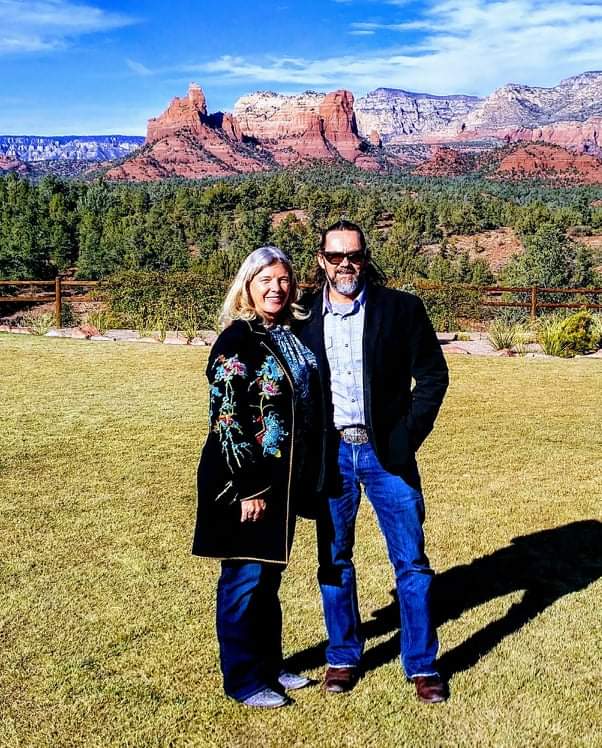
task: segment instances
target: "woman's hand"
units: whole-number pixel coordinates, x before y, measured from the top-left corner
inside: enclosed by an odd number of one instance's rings
[[[266,502],[262,499],[250,499],[241,501],[241,522],[251,521],[252,522],[259,520],[263,517],[266,509]]]

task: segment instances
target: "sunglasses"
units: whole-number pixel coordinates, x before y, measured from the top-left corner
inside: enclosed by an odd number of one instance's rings
[[[337,266],[341,264],[345,258],[351,263],[356,264],[360,264],[365,260],[366,256],[365,250],[360,250],[348,253],[342,252],[328,252],[322,251],[321,254],[330,264]]]

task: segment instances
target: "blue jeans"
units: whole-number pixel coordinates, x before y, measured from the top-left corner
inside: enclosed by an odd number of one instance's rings
[[[278,592],[284,566],[277,564],[245,561],[227,560],[222,562],[222,570],[217,589],[216,621],[225,694],[241,701],[267,687],[280,690],[277,679],[282,666],[282,653],[281,640],[282,618]]]
[[[355,568],[352,561],[356,519],[360,501],[362,483],[373,507],[386,542],[389,557],[394,569],[401,621],[401,661],[407,677],[437,674],[435,663],[439,643],[430,613],[430,592],[433,573],[424,551],[424,538],[422,526],[424,518],[424,502],[419,487],[418,470],[414,468],[414,487],[401,478],[386,471],[381,465],[370,443],[358,445],[340,441],[338,463],[342,484],[341,495],[328,498],[328,511],[317,521],[319,562],[318,574],[329,641],[326,654],[328,664],[334,666],[359,666],[364,646],[357,596]]]

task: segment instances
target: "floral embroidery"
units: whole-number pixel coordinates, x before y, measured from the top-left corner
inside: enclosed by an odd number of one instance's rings
[[[245,365],[239,360],[237,355],[227,358],[221,354],[215,361],[215,377],[210,390],[211,400],[211,413],[215,411],[216,401],[221,398],[213,430],[217,434],[229,468],[233,471],[232,460],[241,468],[241,461],[245,454],[251,452],[251,445],[247,442],[240,439],[244,435],[242,427],[236,418],[236,413],[232,380],[237,376],[243,379],[247,378],[247,370]],[[223,392],[216,384],[223,382]]]
[[[236,355],[227,358],[221,355],[216,358],[214,365],[214,378],[210,386],[211,410],[213,417],[212,429],[218,436],[228,466],[232,472],[235,466],[241,467],[245,457],[252,453],[252,445],[247,441],[236,410],[237,404],[234,387],[236,378],[243,380],[248,378],[247,367]],[[261,429],[254,437],[263,450],[263,454],[281,458],[279,446],[287,434],[282,417],[273,409],[273,405],[270,401],[282,393],[280,383],[284,378],[284,373],[274,356],[268,355],[256,373],[257,378],[251,383],[249,390],[256,386],[259,394],[259,403],[253,406],[258,412],[255,420]]]
[[[275,358],[271,355],[266,357],[260,369],[256,371],[257,376],[256,383],[260,393],[257,421],[261,426],[261,430],[256,435],[256,440],[262,446],[264,455],[271,455],[275,457],[281,457],[280,444],[288,432],[284,430],[282,418],[272,410],[268,410],[270,405],[268,401],[272,398],[282,393],[278,382],[284,378],[284,373]]]
[[[260,444],[262,445],[264,454],[269,454],[277,457],[281,457],[281,452],[278,446],[284,437],[288,432],[284,431],[281,417],[276,412],[271,411],[264,417],[263,422],[264,429],[257,437]]]

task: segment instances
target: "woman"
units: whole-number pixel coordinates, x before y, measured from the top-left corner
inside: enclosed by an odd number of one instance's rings
[[[193,554],[223,559],[217,594],[217,630],[225,693],[248,706],[277,707],[290,703],[284,691],[310,685],[309,679],[282,671],[281,626],[282,622],[278,591],[283,571],[289,559],[301,491],[303,464],[308,465],[306,450],[310,425],[314,422],[312,407],[317,371],[314,355],[293,335],[288,324],[305,316],[297,303],[297,287],[291,263],[280,248],[266,246],[253,251],[242,264],[225,299],[221,317],[223,330],[213,347],[206,370],[210,385],[210,429],[198,467],[198,504]]]

